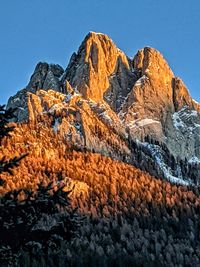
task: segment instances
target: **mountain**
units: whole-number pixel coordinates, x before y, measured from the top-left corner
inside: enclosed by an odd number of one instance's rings
[[[176,77],[161,54],[155,49],[148,47],[139,50],[132,60],[120,50],[106,34],[90,32],[85,38],[77,52],[73,54],[66,69],[58,65],[39,62],[27,86],[9,99],[6,108],[15,108],[15,117],[4,130],[12,129],[9,136],[0,139],[0,166],[13,167],[13,157],[27,154],[13,170],[13,174],[6,172],[0,173],[0,266],[86,266],[185,267],[199,266],[200,258],[200,186],[200,104],[193,100],[182,80]]]
[[[176,77],[161,53],[151,47],[146,47],[138,51],[132,59],[125,55],[106,34],[90,32],[84,39],[77,52],[73,54],[65,71],[61,66],[44,63],[38,63],[28,85],[14,96],[9,99],[7,107],[17,108],[16,115],[16,122],[25,123],[36,125],[42,123],[47,135],[53,131],[64,142],[68,142],[80,150],[88,150],[126,162],[148,172],[157,177],[163,177],[175,183],[188,184],[199,184],[200,172],[200,104],[193,100],[182,80]]]

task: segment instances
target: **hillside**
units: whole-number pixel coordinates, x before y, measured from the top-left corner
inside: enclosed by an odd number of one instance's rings
[[[163,180],[155,178],[131,166],[97,154],[72,151],[70,149],[57,159],[47,157],[45,153],[42,157],[29,156],[24,159],[19,168],[14,170],[14,175],[1,175],[6,182],[1,189],[1,193],[22,188],[21,199],[26,198],[27,190],[32,190],[36,192],[40,183],[45,187],[52,181],[55,191],[59,182],[65,186],[64,190],[73,189],[70,196],[72,207],[78,207],[79,217],[85,216],[81,227],[77,229],[79,236],[70,242],[54,245],[54,249],[51,248],[51,243],[47,242],[49,257],[45,259],[45,251],[42,252],[36,238],[34,247],[29,246],[28,250],[36,265],[40,265],[45,262],[49,267],[58,262],[60,267],[66,264],[70,266],[95,266],[131,266],[192,266],[199,261],[200,255],[199,233],[198,229],[200,222],[199,218],[200,194],[199,189],[173,185]],[[20,256],[20,262],[28,262],[27,253]],[[23,243],[22,250],[27,251],[27,247]],[[40,256],[34,257],[37,250]],[[48,218],[50,224],[51,217]]]

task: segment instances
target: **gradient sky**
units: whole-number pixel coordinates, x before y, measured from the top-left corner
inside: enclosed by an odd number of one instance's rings
[[[5,103],[10,95],[14,94],[20,89],[26,86],[33,71],[38,61],[46,61],[50,63],[57,63],[65,68],[73,51],[76,51],[86,34],[90,31],[102,32],[108,34],[113,40],[128,56],[132,57],[141,48],[145,46],[151,46],[159,50],[167,60],[176,75],[181,77],[187,86],[193,98],[200,102],[200,69],[199,65],[200,59],[200,0],[129,0],[111,0],[44,0],[0,0],[0,103]]]

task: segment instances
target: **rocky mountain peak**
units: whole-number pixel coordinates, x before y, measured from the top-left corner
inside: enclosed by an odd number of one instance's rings
[[[173,93],[173,83],[174,75],[168,64],[160,52],[153,48],[149,47],[145,47],[137,52],[133,60],[133,66],[136,71],[140,73],[139,78],[134,84],[133,88],[128,96],[126,101],[122,109],[126,115],[126,119],[133,120],[137,117],[156,119],[164,123],[166,114],[174,112]],[[136,114],[134,116],[130,114]]]
[[[144,48],[138,51],[133,60],[133,65],[135,69],[140,69],[142,73],[142,75],[146,75],[151,77],[153,79],[165,78],[165,82],[171,82],[171,79],[174,75],[167,62],[159,51],[151,47],[144,47]]]
[[[59,91],[60,89],[60,83],[59,79],[63,73],[64,71],[62,67],[60,65],[56,64],[49,64],[45,62],[39,62],[36,66],[32,76],[31,77],[30,81],[26,88],[29,92],[35,92],[39,89],[45,89],[43,90],[52,89]]]
[[[168,107],[170,111],[177,111],[186,106],[192,109],[199,111],[199,104],[192,99],[188,90],[184,83],[179,77],[175,77],[173,72],[169,66],[167,62],[161,53],[157,50],[153,48],[149,47],[145,47],[137,52],[133,60],[133,65],[134,69],[140,70],[142,79],[143,88],[147,88],[149,94],[148,98],[148,102],[153,101],[152,97],[155,97],[156,103],[161,97],[164,101],[163,106]],[[135,87],[135,93],[138,93],[139,86],[140,82],[136,84],[137,90]],[[152,87],[153,91],[150,90]]]
[[[200,107],[199,103],[198,103],[192,99],[188,90],[186,86],[182,80],[178,77],[177,77],[173,79],[173,86],[174,102],[175,110],[178,111],[185,106],[187,106],[191,109],[197,110],[198,113],[200,113]]]
[[[136,76],[132,74],[131,61],[121,50],[117,48],[113,41],[106,35],[92,32],[90,32],[85,38],[80,47],[77,53],[73,54],[66,72],[64,79],[69,81],[71,85],[79,91],[84,98],[93,100],[98,102],[104,99],[109,103],[114,110],[118,110],[124,98],[131,89]]]
[[[59,92],[61,89],[61,84],[60,79],[62,75],[64,72],[63,68],[59,65],[57,64],[49,64],[45,62],[39,62],[36,66],[34,71],[27,86],[23,89],[18,92],[15,96],[9,98],[7,106],[7,108],[11,107],[17,109],[16,113],[17,121],[22,122],[28,120],[30,111],[28,107],[29,106],[28,104],[30,101],[29,93],[36,94],[38,90],[42,89],[45,90],[52,89]]]

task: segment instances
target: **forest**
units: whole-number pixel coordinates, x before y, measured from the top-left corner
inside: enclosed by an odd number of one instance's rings
[[[17,159],[26,154],[17,164],[11,165],[11,171],[3,170],[0,174],[1,181],[0,192],[0,229],[1,233],[0,242],[0,254],[1,266],[123,266],[146,267],[160,266],[179,267],[183,266],[190,267],[198,266],[200,262],[200,216],[200,188],[196,186],[180,186],[152,176],[130,165],[90,151],[81,151],[67,142],[61,142],[58,135],[52,131],[46,132],[45,127],[41,124],[34,125],[26,124],[17,125],[12,122],[9,136],[2,136],[0,154],[1,158],[5,157],[3,166],[12,162],[13,158]]]

